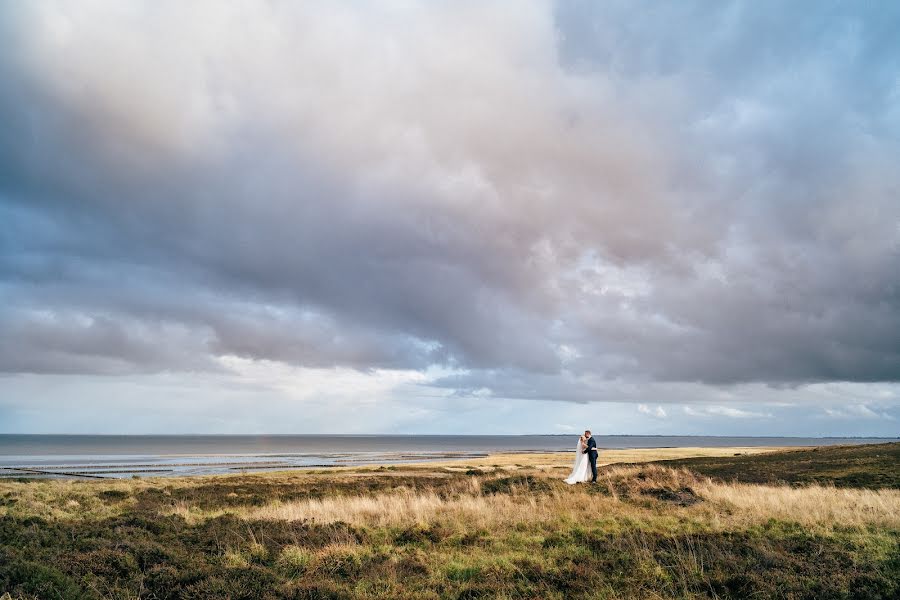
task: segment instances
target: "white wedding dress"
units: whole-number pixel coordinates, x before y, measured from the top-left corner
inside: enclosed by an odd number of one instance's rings
[[[575,461],[572,472],[564,481],[568,484],[575,484],[581,482],[586,482],[591,480],[592,476],[590,465],[587,454],[582,452],[580,438],[576,446],[576,454]]]

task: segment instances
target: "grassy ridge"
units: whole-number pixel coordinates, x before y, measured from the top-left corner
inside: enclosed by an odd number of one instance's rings
[[[86,482],[37,481],[0,483],[0,589],[15,598],[818,598],[894,598],[900,594],[900,491],[889,487],[880,490],[719,482],[682,468],[656,464],[604,467],[600,485],[565,486],[556,475],[528,466],[525,457],[521,467],[486,474],[474,468],[464,472],[426,466],[319,473]],[[792,467],[789,458],[806,454],[761,455],[748,460],[784,466],[780,480],[789,481],[795,471],[827,479],[843,450],[832,450],[820,466]]]
[[[827,484],[839,487],[900,488],[900,443],[820,447],[752,456],[715,457],[664,461],[660,463],[675,467],[684,467],[707,476],[724,480],[751,483]]]

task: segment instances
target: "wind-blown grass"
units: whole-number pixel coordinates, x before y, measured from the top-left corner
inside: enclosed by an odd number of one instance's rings
[[[657,467],[612,469],[598,488],[583,486],[568,488],[556,485],[542,493],[535,493],[527,486],[515,487],[507,494],[483,493],[480,477],[471,477],[466,482],[464,492],[451,495],[417,491],[407,488],[385,493],[302,500],[287,502],[278,501],[262,506],[232,512],[247,520],[313,521],[319,523],[343,522],[361,526],[393,526],[418,524],[455,523],[461,526],[487,528],[522,522],[578,521],[602,515],[643,516],[648,509],[620,499],[623,494],[638,500],[654,494],[690,501],[692,508],[671,508],[663,513],[680,512],[683,516],[717,514],[719,523],[762,522],[772,519],[787,520],[807,525],[880,526],[900,528],[900,490],[841,489],[825,486],[792,487],[718,483],[705,478],[696,478],[687,472]],[[190,518],[192,508],[181,505],[172,512]],[[660,508],[654,505],[650,513],[659,514]],[[212,516],[224,514],[217,510]]]
[[[900,490],[881,489],[877,490],[839,488],[815,485],[800,487],[755,485],[751,484],[726,484],[705,482],[696,488],[700,496],[717,504],[744,519],[759,520],[777,519],[808,525],[872,526],[896,528],[900,529]]]

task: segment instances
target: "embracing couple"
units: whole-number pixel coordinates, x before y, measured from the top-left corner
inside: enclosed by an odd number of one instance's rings
[[[569,477],[565,479],[565,483],[572,484],[589,481],[596,484],[597,476],[597,461],[598,453],[596,441],[593,438],[590,430],[586,430],[582,436],[580,436],[576,447],[576,454],[574,466],[572,472]]]

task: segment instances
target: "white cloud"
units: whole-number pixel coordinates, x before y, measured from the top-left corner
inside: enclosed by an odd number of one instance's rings
[[[637,408],[638,412],[660,419],[664,419],[668,416],[666,412],[662,406],[657,406],[652,409],[645,404],[639,404]]]
[[[895,420],[895,417],[886,412],[879,412],[864,404],[849,404],[838,407],[823,407],[822,410],[826,417],[837,419],[873,419]]]
[[[721,416],[734,419],[766,419],[774,417],[771,412],[762,412],[745,410],[730,406],[710,405],[712,406],[685,406],[683,410],[687,415],[700,417]]]

